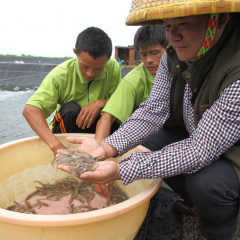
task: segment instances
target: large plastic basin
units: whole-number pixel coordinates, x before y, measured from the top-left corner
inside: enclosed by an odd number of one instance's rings
[[[110,240],[132,240],[136,235],[146,215],[151,197],[155,194],[161,185],[162,179],[138,180],[124,187],[121,181],[117,181],[119,186],[127,193],[130,198],[124,202],[110,207],[90,212],[64,215],[36,215],[12,212],[4,209],[4,206],[0,206],[0,240],[56,240]],[[34,168],[39,165],[48,165],[53,160],[53,154],[45,143],[39,137],[31,137],[0,145],[0,181],[7,179],[14,174],[19,173],[29,168]],[[95,135],[87,134],[61,134],[56,135],[64,145],[77,146],[69,143],[66,139],[67,136],[83,136],[92,137]],[[126,157],[135,151],[149,151],[142,146],[139,146],[125,154],[120,158],[114,159],[110,159],[117,162]]]

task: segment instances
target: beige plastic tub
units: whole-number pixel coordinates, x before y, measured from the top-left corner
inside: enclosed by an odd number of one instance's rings
[[[161,185],[162,179],[154,180],[138,180],[124,187],[121,181],[117,181],[119,186],[127,193],[130,198],[126,201],[119,204],[102,209],[90,212],[64,215],[36,215],[12,212],[2,209],[6,207],[4,201],[0,202],[0,239],[3,240],[93,240],[132,240],[136,235],[146,215],[151,197],[154,195]],[[18,175],[30,169],[35,169],[39,166],[44,166],[50,164],[53,158],[53,154],[45,143],[37,137],[23,139],[0,145],[0,181],[3,182],[10,178],[13,175]],[[87,134],[61,134],[56,135],[64,145],[77,146],[69,143],[66,139],[67,136],[83,136],[92,137],[95,135]],[[121,157],[112,161],[119,161],[128,156],[134,151],[149,151],[141,145]],[[1,197],[8,202],[7,190],[6,191],[3,186],[0,190]],[[26,193],[31,190],[25,186]],[[9,187],[4,185],[7,189]]]

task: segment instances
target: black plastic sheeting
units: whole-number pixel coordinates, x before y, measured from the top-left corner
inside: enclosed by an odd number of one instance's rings
[[[54,64],[56,65],[61,63],[67,60],[68,59],[60,58],[52,58],[34,57],[16,57],[4,56],[0,56],[0,62],[11,63],[23,63],[40,64]]]
[[[53,68],[57,66],[58,65],[52,64],[31,64],[5,63],[0,63],[0,85],[3,86],[14,87],[37,88],[45,77]]]
[[[148,212],[144,221],[137,235],[134,240],[181,240],[183,237],[183,223],[182,219],[181,214],[173,209],[173,203],[177,200],[177,196],[174,192],[167,189],[161,186],[160,188],[150,201]]]
[[[20,63],[19,59],[16,64],[15,59],[10,59],[13,61],[6,62],[2,62],[6,60],[1,58],[0,59],[0,88],[6,90],[13,91],[11,90],[16,90],[16,87],[18,88],[17,90],[24,90],[28,88],[33,89],[37,89],[43,80],[51,70],[61,63],[58,59],[55,63],[50,59],[48,63],[44,58],[44,64],[42,59],[40,63],[35,63],[36,59],[32,59],[33,63],[29,63],[30,59],[23,59],[28,62]],[[122,69],[121,74],[122,78],[129,72],[133,69]],[[64,61],[66,60],[62,60],[62,62]]]

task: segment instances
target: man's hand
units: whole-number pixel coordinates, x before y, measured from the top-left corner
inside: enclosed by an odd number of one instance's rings
[[[95,190],[101,195],[105,197],[110,197],[109,189],[110,190],[112,189],[112,185],[114,180],[119,180],[121,179],[120,170],[120,165],[112,161],[101,161],[103,162],[98,162],[98,168],[93,172],[86,172],[81,175],[80,178],[94,184]]]
[[[98,193],[106,197],[111,197],[107,188],[111,189],[113,180],[121,179],[120,173],[120,169],[119,165],[114,162],[110,161],[102,161],[98,163],[98,168],[93,172],[87,172],[82,174],[81,176],[79,175],[80,178],[89,182],[94,183],[95,188]],[[79,151],[88,152],[91,156],[96,157],[103,156],[104,159],[115,156],[118,152],[117,149],[106,143],[97,141],[96,139],[85,137],[67,137],[68,141],[75,144],[82,144],[77,148]],[[69,166],[61,164],[58,167],[58,168],[69,173],[73,173]]]
[[[79,128],[85,129],[87,127],[88,129],[91,125],[93,121],[98,115],[100,112],[100,111],[105,105],[107,101],[105,100],[97,100],[83,107],[80,112],[77,118],[76,123],[77,124]]]
[[[89,182],[95,184],[95,188],[98,193],[106,197],[110,197],[106,183],[109,187],[111,190],[112,183],[114,180],[118,180],[121,179],[120,170],[120,165],[112,161],[100,161],[102,162],[98,162],[98,168],[93,172],[86,172],[79,175],[80,178]],[[69,173],[73,173],[69,166],[64,165],[60,164],[59,166],[58,164],[58,169],[65,171]]]
[[[79,151],[88,152],[91,156],[95,157],[99,157],[100,156],[105,157],[101,160],[112,157],[118,154],[118,153],[117,149],[110,145],[104,142],[100,142],[95,139],[86,137],[67,137],[67,140],[72,143],[77,144],[82,144],[77,148]]]
[[[67,150],[67,146],[66,148],[61,142],[58,143],[60,144],[50,150],[54,151],[53,152],[55,157],[57,155],[59,150]]]

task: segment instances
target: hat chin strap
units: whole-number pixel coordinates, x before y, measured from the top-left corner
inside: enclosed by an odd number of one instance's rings
[[[203,42],[202,46],[199,51],[195,58],[189,61],[194,61],[199,59],[203,56],[205,55],[205,54],[210,48],[213,42],[214,37],[215,37],[217,25],[218,23],[219,13],[212,13],[210,16],[208,23],[208,27],[206,33],[205,38]]]

